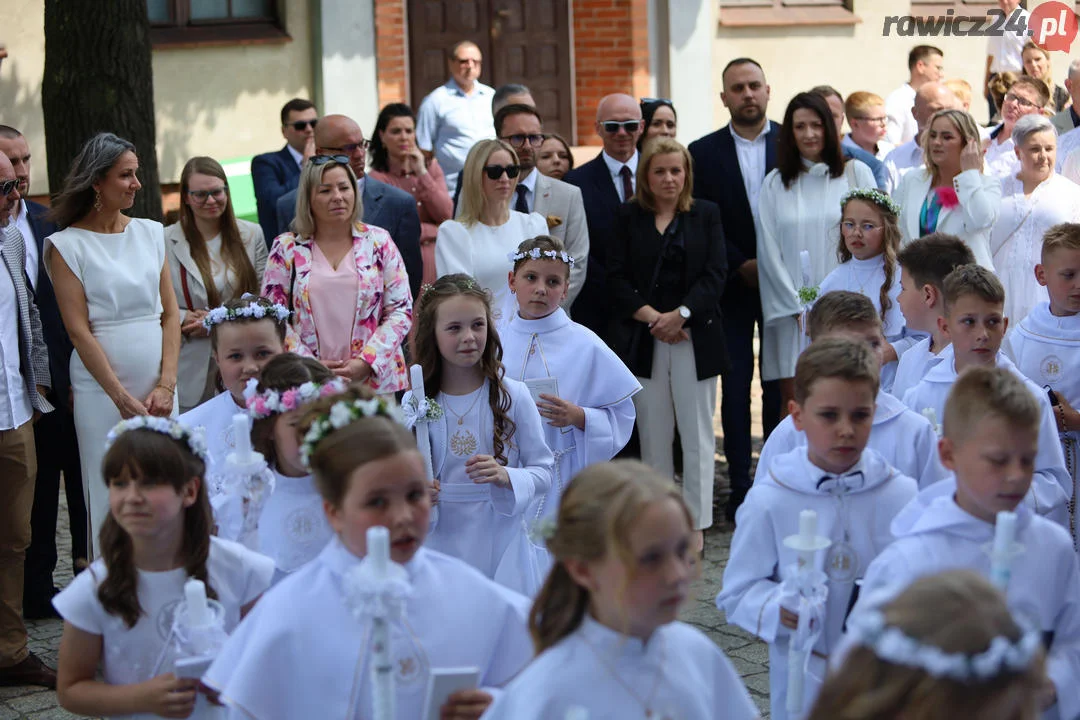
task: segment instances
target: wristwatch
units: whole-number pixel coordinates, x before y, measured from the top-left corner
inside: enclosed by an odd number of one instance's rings
[[[680,316],[683,320],[689,320],[691,316],[691,312],[689,308],[684,305],[680,305],[677,309]]]

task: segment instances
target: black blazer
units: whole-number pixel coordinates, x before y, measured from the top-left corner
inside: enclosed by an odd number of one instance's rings
[[[585,211],[590,243],[586,279],[571,309],[573,319],[601,336],[607,331],[612,312],[605,279],[607,272],[607,255],[615,223],[615,217],[621,203],[609,170],[600,152],[594,159],[567,173],[563,180],[580,188]]]
[[[48,353],[53,392],[56,401],[66,407],[70,382],[69,363],[73,347],[63,323],[53,287],[47,271],[43,250],[45,239],[58,231],[58,227],[47,217],[48,209],[37,203],[25,199],[28,223],[35,238],[25,238],[26,243],[33,241],[37,250],[38,270],[34,285],[34,296],[39,312]]]
[[[737,155],[730,124],[691,143],[688,149],[694,161],[694,197],[715,203],[720,209],[726,242],[728,266],[732,271],[725,290],[725,302],[743,300],[749,292],[757,296],[758,289],[748,287],[739,274],[734,271],[747,260],[756,258],[756,230]],[[777,144],[781,126],[771,121],[766,146],[766,174],[776,167]]]
[[[661,248],[661,241],[656,231],[654,214],[631,201],[617,210],[616,226],[608,248],[608,286],[613,314],[608,335],[609,343],[634,374],[641,377],[651,377],[654,342],[648,327],[631,316],[650,301],[649,289]],[[692,311],[686,326],[691,335],[698,378],[702,380],[724,373],[729,365],[720,307],[728,269],[720,208],[708,201],[696,200],[690,211],[679,216],[680,228],[685,246],[688,290],[681,303]]]
[[[263,230],[264,238],[269,248],[276,235],[276,211],[278,198],[297,187],[300,175],[300,168],[286,145],[277,151],[258,155],[253,158],[251,164],[251,175],[257,206],[258,221]]]

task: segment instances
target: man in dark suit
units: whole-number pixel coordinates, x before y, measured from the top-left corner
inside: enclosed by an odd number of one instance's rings
[[[387,230],[398,248],[406,268],[413,297],[418,297],[422,276],[422,258],[420,246],[420,222],[415,198],[406,192],[365,175],[368,143],[357,123],[344,115],[329,115],[321,119],[315,133],[315,155],[347,156],[349,165],[357,177],[362,204],[362,222]],[[279,198],[277,204],[274,236],[287,231],[295,215],[296,199],[295,182],[293,189]]]
[[[318,118],[314,104],[305,99],[295,98],[284,105],[281,111],[281,131],[287,142],[281,150],[256,156],[251,162],[251,174],[257,205],[258,219],[268,246],[277,234],[276,211],[278,198],[298,186],[300,169],[305,161],[315,154],[314,133]]]
[[[725,455],[727,459],[732,492],[726,513],[730,521],[752,484],[751,465],[752,443],[750,400],[755,358],[753,346],[756,322],[760,338],[762,326],[762,313],[757,271],[755,221],[758,197],[765,175],[776,166],[776,147],[780,126],[767,120],[766,111],[770,90],[760,65],[749,57],[730,61],[722,73],[723,90],[721,99],[732,115],[730,124],[690,144],[689,150],[694,160],[694,196],[714,202],[720,206],[726,244],[729,276],[721,302],[723,321],[731,367],[722,377],[722,397],[721,408]],[[779,423],[780,397],[778,382],[762,382],[763,399],[762,416],[764,438]]]
[[[0,125],[0,152],[12,163],[22,198],[13,208],[12,220],[22,235],[26,249],[25,268],[29,289],[33,294],[38,308],[48,353],[52,387],[46,399],[57,409],[41,417],[34,430],[38,468],[31,519],[32,539],[26,554],[23,594],[23,614],[28,620],[56,616],[50,600],[56,591],[52,577],[57,564],[56,530],[61,472],[63,476],[72,542],[72,560],[77,569],[87,558],[86,510],[83,496],[79,452],[70,399],[69,362],[73,347],[64,327],[51,282],[42,259],[44,239],[58,230],[46,217],[47,208],[28,199],[31,154],[26,138],[14,128]]]
[[[585,210],[590,243],[586,279],[572,309],[573,319],[602,337],[606,336],[611,315],[605,280],[605,249],[614,228],[618,206],[634,197],[638,159],[636,144],[642,132],[642,113],[636,100],[625,93],[605,96],[599,103],[595,128],[603,143],[603,150],[592,160],[566,174],[564,181],[580,188]]]

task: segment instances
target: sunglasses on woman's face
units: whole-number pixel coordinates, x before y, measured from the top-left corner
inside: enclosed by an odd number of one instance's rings
[[[506,166],[496,165],[486,165],[483,169],[489,179],[494,180],[498,180],[504,172],[509,179],[515,179],[519,174],[521,169],[520,165],[510,165]]]

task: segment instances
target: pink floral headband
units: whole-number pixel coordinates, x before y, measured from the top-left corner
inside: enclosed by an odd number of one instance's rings
[[[299,386],[280,391],[276,390],[266,390],[261,393],[257,392],[258,380],[253,378],[248,381],[244,391],[246,407],[253,420],[263,419],[273,415],[292,411],[318,399],[342,393],[347,387],[347,382],[340,378],[334,378],[322,384],[309,381]]]

